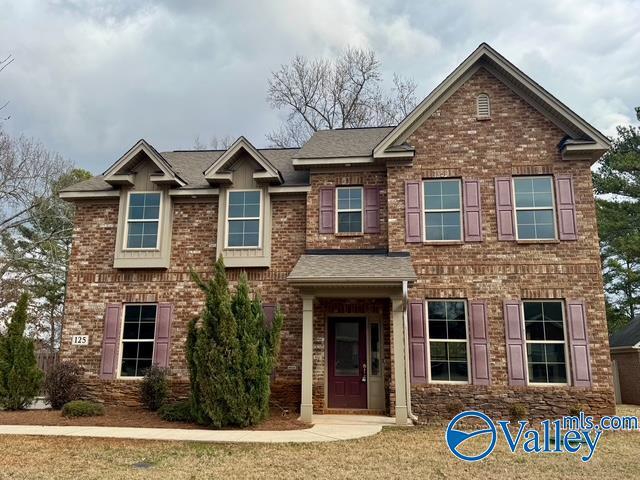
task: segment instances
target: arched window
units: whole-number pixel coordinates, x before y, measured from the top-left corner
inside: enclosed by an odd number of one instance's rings
[[[477,118],[490,118],[491,114],[490,104],[490,100],[488,94],[482,93],[477,96]]]

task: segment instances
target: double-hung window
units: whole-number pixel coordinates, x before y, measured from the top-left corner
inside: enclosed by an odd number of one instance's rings
[[[161,192],[129,192],[126,228],[126,249],[157,249],[159,241],[159,230],[161,203]]]
[[[144,376],[146,370],[151,367],[153,356],[155,332],[155,327],[157,311],[157,306],[152,304],[145,304],[139,305],[129,304],[124,306],[124,317],[122,331],[121,360],[120,377],[140,377]]]
[[[261,191],[257,190],[230,190],[228,193],[228,203],[227,220],[228,224],[227,233],[227,248],[260,248],[260,242],[261,197]]]
[[[469,377],[468,352],[467,319],[466,304],[463,300],[448,300],[446,301],[427,301],[427,317],[429,341],[430,369],[430,379],[434,382],[445,382],[468,383]]]
[[[538,176],[536,177],[517,177],[513,179],[517,233],[517,238],[525,240],[531,239],[535,240],[556,239],[552,176]]]
[[[459,179],[448,179],[446,180],[427,180],[423,182],[424,188],[424,220],[425,230],[424,237],[426,241],[453,241],[462,239],[461,188],[461,183]]]
[[[337,233],[362,233],[363,229],[363,191],[362,187],[340,187],[336,189],[337,201]]]
[[[566,346],[563,313],[563,304],[559,301],[524,301],[523,310],[526,338],[529,383],[552,384],[567,384]]]

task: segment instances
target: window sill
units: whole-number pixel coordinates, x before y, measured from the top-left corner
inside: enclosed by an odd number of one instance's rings
[[[341,232],[336,232],[335,235],[337,237],[363,237],[364,235],[364,233],[360,232],[355,233]]]
[[[436,246],[446,246],[459,245],[463,245],[465,242],[461,240],[453,240],[451,241],[423,241],[423,245]]]
[[[487,117],[481,117],[477,116],[476,119],[478,121],[489,121],[491,120],[491,116]]]
[[[537,240],[531,239],[533,240],[516,240],[516,243],[525,245],[530,244],[559,244],[561,240],[555,239],[545,239]]]

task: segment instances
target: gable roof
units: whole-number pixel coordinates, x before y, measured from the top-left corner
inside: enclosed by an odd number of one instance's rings
[[[610,348],[640,348],[640,316],[638,316],[633,320],[624,328],[611,335],[610,340]]]
[[[254,173],[253,176],[257,181],[259,179],[282,184],[284,181],[281,174],[276,167],[249,142],[244,136],[240,136],[216,161],[203,172],[205,179],[211,183],[227,182],[231,182],[231,174],[224,170],[230,165],[241,151],[245,152],[253,158],[264,171]]]
[[[224,154],[226,150],[179,150],[159,153],[186,183],[182,188],[187,189],[203,189],[212,188],[205,178],[203,172]],[[261,155],[265,157],[281,174],[284,182],[282,186],[305,186],[309,184],[309,172],[305,170],[294,170],[291,158],[297,153],[298,149],[258,149]],[[61,191],[66,192],[92,192],[115,191],[114,187],[105,181],[104,175],[98,175],[88,180],[69,186]]]
[[[184,187],[185,183],[180,177],[174,169],[163,157],[156,149],[143,139],[140,139],[103,174],[104,181],[112,185],[133,184],[133,180],[129,173],[131,168],[141,162],[140,153],[144,154],[162,173],[162,175],[154,175],[152,179],[154,182],[171,184]]]
[[[392,156],[393,149],[400,144],[440,106],[451,94],[480,68],[484,68],[498,78],[554,123],[572,139],[587,141],[579,145],[565,142],[561,147],[563,154],[573,153],[594,160],[600,157],[610,146],[609,139],[539,85],[486,43],[483,43],[468,57],[441,83],[401,122],[390,132],[385,137],[374,149],[374,157],[381,158]],[[587,156],[588,151],[594,152]]]

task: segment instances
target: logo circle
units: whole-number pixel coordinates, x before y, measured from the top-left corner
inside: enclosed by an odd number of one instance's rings
[[[497,439],[497,434],[495,426],[490,418],[482,412],[474,411],[466,411],[457,415],[450,421],[446,430],[445,437],[448,448],[455,456],[464,461],[473,462],[483,459],[492,453],[495,447]],[[465,441],[479,435],[491,435],[491,440],[489,446],[481,452],[475,455],[466,455],[458,451],[458,447],[462,445]],[[474,418],[479,420],[486,425],[486,428],[482,428],[469,432],[456,428],[456,424],[461,420],[466,418]]]

